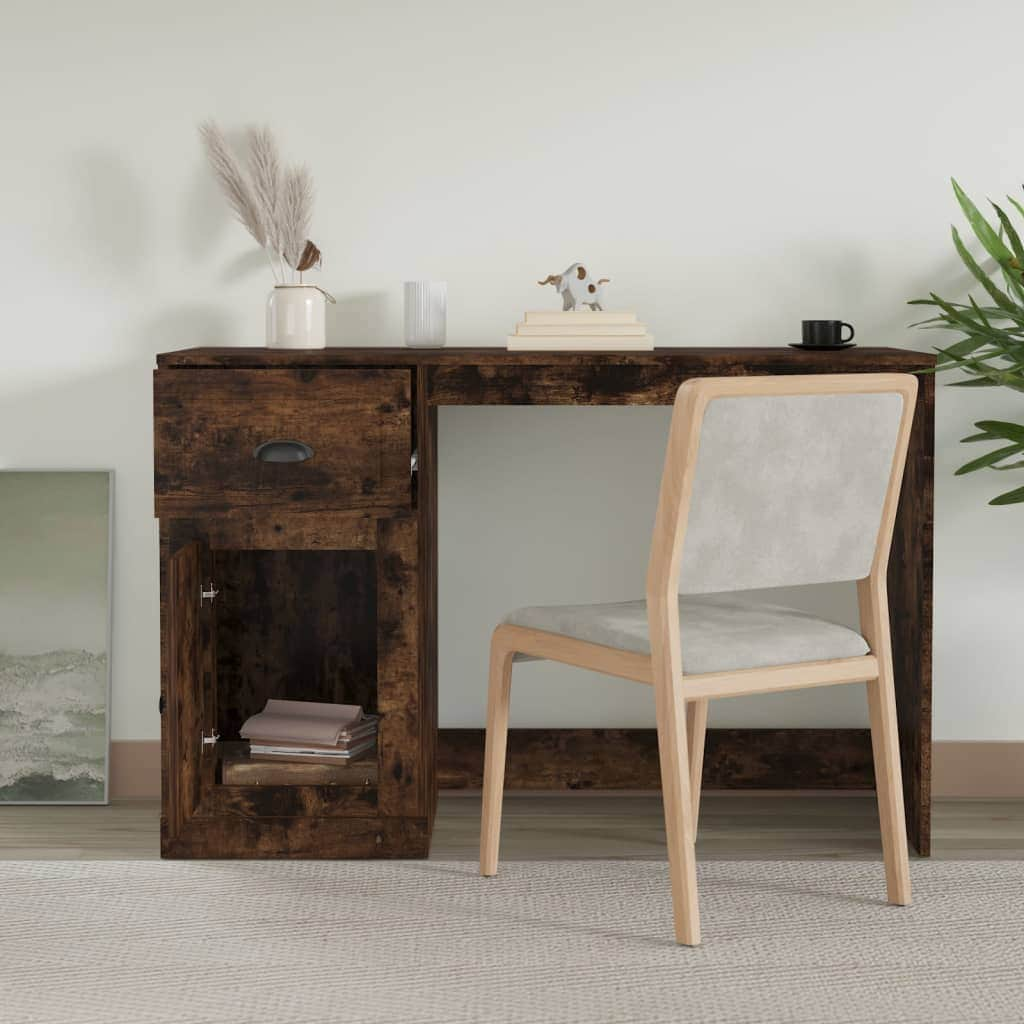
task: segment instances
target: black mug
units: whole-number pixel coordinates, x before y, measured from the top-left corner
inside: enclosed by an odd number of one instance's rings
[[[851,342],[855,334],[853,326],[848,323],[837,320],[803,320],[802,325],[802,341],[804,345],[819,346],[838,346]],[[849,329],[849,336],[844,338],[842,335],[844,327]]]

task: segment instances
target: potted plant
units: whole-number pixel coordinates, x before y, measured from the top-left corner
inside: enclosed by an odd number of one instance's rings
[[[933,292],[928,299],[913,300],[911,304],[934,307],[936,314],[914,326],[955,332],[964,336],[949,346],[936,348],[939,356],[935,372],[958,368],[967,376],[950,386],[976,388],[1005,387],[1024,395],[1024,244],[1008,213],[995,202],[991,202],[998,224],[990,223],[954,179],[954,192],[972,231],[995,265],[995,278],[982,267],[965,245],[955,225],[952,229],[953,243],[963,263],[987,294],[981,305],[970,295],[966,304],[945,300]],[[988,443],[998,445],[959,467],[957,476],[988,468],[1000,472],[1024,469],[1024,424],[983,419],[975,424],[977,432],[962,439],[964,444]],[[1024,503],[1024,486],[1017,486],[990,500],[991,506]],[[1016,212],[1024,217],[1024,206],[1012,197],[1006,197]]]
[[[237,219],[266,253],[275,282],[267,303],[266,340],[269,347],[300,348],[324,348],[326,343],[326,302],[336,301],[323,288],[303,281],[303,273],[321,265],[321,252],[307,236],[312,214],[313,187],[310,173],[305,165],[283,170],[276,142],[267,128],[251,129],[247,135],[248,175],[243,170],[218,126],[210,120],[200,126],[200,135],[213,172]]]

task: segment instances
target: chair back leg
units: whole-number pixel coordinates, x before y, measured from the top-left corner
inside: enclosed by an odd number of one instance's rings
[[[911,901],[907,839],[891,647],[887,594],[883,580],[870,578],[859,582],[858,591],[862,631],[878,661],[879,675],[866,683],[876,785],[888,898],[891,904],[909,905]]]
[[[514,652],[502,644],[500,627],[494,634],[491,647],[486,728],[480,851],[480,873],[484,876],[493,876],[497,874],[507,742],[511,679]]]
[[[693,810],[693,826],[695,840],[699,818],[699,814],[709,701],[705,698],[687,701],[687,737],[690,765],[690,781]]]

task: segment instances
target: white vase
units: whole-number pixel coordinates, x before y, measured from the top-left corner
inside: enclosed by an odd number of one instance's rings
[[[318,285],[308,284],[276,285],[268,297],[266,317],[266,347],[293,349],[323,349],[326,345],[326,303],[336,301]]]
[[[404,283],[405,344],[410,347],[438,348],[444,346],[446,341],[446,319],[447,287],[445,282],[413,281]]]

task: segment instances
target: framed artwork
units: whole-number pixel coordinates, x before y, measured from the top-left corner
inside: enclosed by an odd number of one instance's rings
[[[0,471],[0,803],[67,804],[100,804],[108,801],[113,480],[112,471],[12,471]]]

